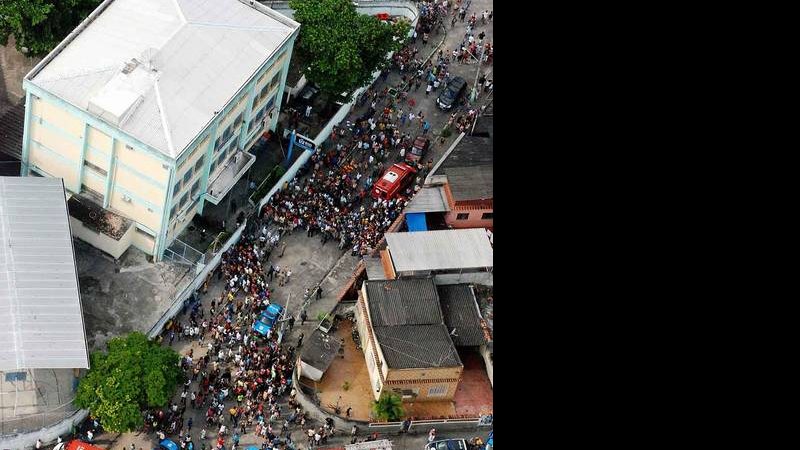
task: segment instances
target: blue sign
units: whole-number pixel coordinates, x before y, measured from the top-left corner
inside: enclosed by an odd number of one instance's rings
[[[297,134],[296,137],[295,144],[304,149],[312,152],[315,150],[316,144],[310,139],[299,134]]]

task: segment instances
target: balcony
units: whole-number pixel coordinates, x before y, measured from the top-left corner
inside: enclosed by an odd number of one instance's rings
[[[256,159],[255,155],[245,152],[240,152],[229,158],[225,166],[221,169],[217,176],[209,183],[205,199],[216,206],[224,198],[247,171],[254,163]]]

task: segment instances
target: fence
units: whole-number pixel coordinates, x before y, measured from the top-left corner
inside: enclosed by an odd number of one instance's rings
[[[489,420],[485,417],[447,419],[425,420],[411,420],[408,432],[412,434],[419,433],[428,433],[431,428],[435,428],[437,431],[456,430],[476,430],[482,427],[493,427],[493,421]],[[393,433],[399,433],[402,428],[402,422],[377,422],[368,424],[368,428],[373,431],[386,434]]]
[[[166,311],[155,325],[151,329],[147,335],[151,338],[155,338],[162,332],[164,325],[182,310],[184,301],[190,297],[192,293],[199,289],[202,284],[210,274],[214,271],[221,261],[222,254],[232,246],[238,242],[247,225],[247,218],[243,223],[226,242],[223,247],[218,250],[211,259],[199,272],[195,277],[176,297],[170,308]]]
[[[5,436],[27,433],[47,427],[60,422],[73,415],[78,409],[74,404],[73,400],[72,400],[47,411],[13,418],[4,417],[0,422],[0,436],[7,437]]]

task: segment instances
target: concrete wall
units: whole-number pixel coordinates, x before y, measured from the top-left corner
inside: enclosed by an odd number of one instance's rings
[[[487,374],[493,387],[493,362],[487,347],[485,344],[480,347],[480,353],[484,359]]]
[[[493,286],[493,272],[479,272],[477,273],[449,274],[436,274],[434,277],[435,284],[439,285],[462,284],[460,283],[473,284],[479,284],[489,286]]]
[[[299,366],[299,373],[300,375],[317,382],[320,381],[324,373],[320,370],[314,367],[307,364],[301,360]]]
[[[103,233],[95,231],[87,227],[79,220],[69,215],[70,226],[73,236],[78,238],[99,249],[117,259],[129,248],[133,241],[134,235],[136,232],[133,224],[118,241]]]

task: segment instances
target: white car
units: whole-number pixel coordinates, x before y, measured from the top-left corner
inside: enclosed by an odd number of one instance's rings
[[[467,450],[468,448],[465,439],[446,439],[432,442],[426,445],[425,450]]]

